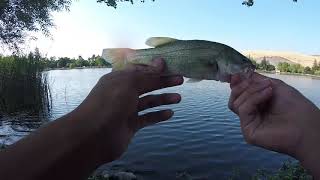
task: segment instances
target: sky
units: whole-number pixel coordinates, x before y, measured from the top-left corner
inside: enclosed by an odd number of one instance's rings
[[[86,58],[93,54],[100,55],[104,48],[126,47],[131,48],[147,48],[144,44],[146,39],[153,36],[163,36],[181,39],[201,39],[224,43],[231,46],[240,51],[253,50],[292,51],[307,54],[320,54],[320,0],[298,0],[298,3],[294,3],[290,0],[257,0],[254,6],[249,8],[240,4],[243,0],[156,0],[152,2],[148,0],[143,4],[138,0],[133,6],[129,3],[120,3],[117,9],[98,3],[94,0],[81,0],[74,1],[69,12],[61,12],[53,14],[53,19],[56,27],[51,30],[52,39],[39,35],[37,41],[28,42],[27,49],[38,47],[45,56],[70,57],[76,57],[80,55]]]

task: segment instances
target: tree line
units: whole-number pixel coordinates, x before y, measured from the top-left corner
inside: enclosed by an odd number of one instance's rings
[[[320,62],[318,62],[315,59],[312,67],[307,66],[305,67],[300,64],[298,64],[294,63],[290,64],[286,62],[279,62],[276,68],[273,64],[272,66],[265,56],[259,64],[256,60],[252,59],[249,57],[252,62],[256,67],[257,70],[269,71],[273,71],[277,70],[281,72],[296,73],[307,74],[316,75],[320,75]]]
[[[52,57],[44,59],[44,65],[45,67],[50,69],[59,68],[68,68],[87,67],[111,67],[111,64],[106,61],[100,56],[92,55],[90,58],[86,59],[85,59],[81,56],[77,57],[79,58],[59,57],[61,58]]]
[[[306,74],[316,75],[320,75],[320,62],[318,63],[315,59],[313,66],[310,68],[309,66],[303,67],[302,65],[298,64],[290,64],[285,62],[279,63],[277,69],[281,72],[297,73]]]

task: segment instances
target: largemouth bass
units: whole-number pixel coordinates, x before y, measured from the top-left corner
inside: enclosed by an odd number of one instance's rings
[[[103,50],[102,57],[107,61],[111,63],[113,67],[113,71],[124,69],[129,63],[140,64],[149,64],[155,58],[161,57],[165,60],[168,73],[179,74],[191,79],[188,81],[196,82],[204,79],[207,80],[215,80],[223,82],[230,82],[230,75],[232,75],[240,73],[246,76],[254,71],[255,67],[249,59],[234,49],[224,44],[202,40],[181,40],[165,37],[151,37],[146,42],[147,45],[153,47],[148,49],[139,49],[137,50],[125,48],[105,49]]]

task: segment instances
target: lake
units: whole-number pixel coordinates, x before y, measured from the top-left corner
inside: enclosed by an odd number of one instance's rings
[[[226,179],[234,174],[240,174],[242,178],[247,178],[259,169],[265,169],[274,171],[280,168],[283,162],[289,159],[289,157],[246,144],[241,134],[238,117],[227,108],[227,104],[230,92],[228,84],[212,81],[204,81],[197,83],[186,83],[182,86],[167,89],[156,92],[179,92],[182,96],[182,103],[170,106],[175,112],[174,117],[168,121],[144,129],[137,133],[127,151],[122,158],[110,164],[100,167],[98,171],[131,171],[141,179],[175,179],[180,175],[186,173],[196,179]],[[81,103],[101,76],[112,71],[108,69],[75,69],[73,70],[53,70],[48,72],[52,96],[52,110],[48,119],[37,121],[31,119],[23,123],[9,122],[7,117],[2,117],[0,129],[0,143],[10,144],[29,133],[30,130],[38,127],[43,123],[54,120],[71,111]],[[309,78],[310,77],[267,74],[269,76],[281,79],[299,90],[319,107],[320,103],[320,80]],[[21,116],[15,119],[29,118]]]

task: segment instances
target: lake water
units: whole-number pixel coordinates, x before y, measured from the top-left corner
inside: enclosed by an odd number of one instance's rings
[[[183,86],[162,90],[158,92],[179,92],[182,96],[182,103],[170,106],[175,112],[174,117],[168,121],[142,130],[137,134],[130,145],[128,150],[122,158],[110,164],[100,167],[99,171],[105,170],[128,171],[135,173],[141,179],[175,179],[180,175],[185,173],[191,176],[195,179],[226,179],[234,174],[240,174],[242,179],[247,178],[251,175],[258,169],[277,170],[289,157],[284,155],[264,150],[260,148],[247,145],[240,132],[238,117],[231,112],[227,107],[228,98],[230,93],[228,84],[212,81],[203,81],[199,83],[185,83]],[[55,70],[48,72],[51,86],[52,100],[52,110],[49,120],[53,120],[71,111],[80,104],[101,76],[110,72],[110,69],[76,69],[74,70]],[[313,79],[306,77],[268,74],[269,76],[281,79],[299,90],[319,107],[320,105],[320,80]],[[29,129],[38,127],[44,121],[35,123],[29,122],[22,124],[13,124],[8,122],[4,116],[1,121],[0,132],[0,142],[9,144],[26,135]]]

